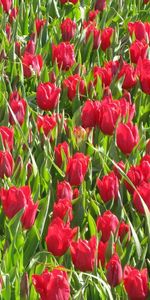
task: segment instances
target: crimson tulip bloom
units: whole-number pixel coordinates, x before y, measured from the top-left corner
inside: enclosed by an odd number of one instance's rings
[[[102,235],[101,239],[103,242],[107,242],[109,239],[112,231],[113,235],[115,233],[117,229],[119,224],[119,220],[118,219],[115,215],[111,213],[112,212],[108,210],[104,212],[103,215],[98,217],[97,220],[97,230],[102,232]]]
[[[69,158],[67,166],[66,174],[68,178],[68,180],[71,185],[71,186],[76,185],[76,186],[80,185],[83,181],[86,174],[88,168],[89,158],[90,157],[86,156],[82,153],[77,153],[72,156],[74,157]]]
[[[58,45],[52,45],[52,58],[53,64],[56,61],[58,65],[59,69],[61,69],[65,71],[69,70],[74,64],[75,62],[75,60],[74,45],[69,43],[70,42],[63,42]]]
[[[94,80],[94,85],[98,84],[97,83],[97,77],[100,77],[101,80],[103,85],[106,87],[110,86],[112,79],[112,73],[110,68],[102,67],[95,66],[93,70]]]
[[[137,189],[137,191],[134,192],[133,197],[133,204],[137,211],[142,214],[145,214],[145,211],[140,197],[139,194],[141,195],[143,201],[144,201],[148,208],[149,211],[150,209],[150,196],[149,198],[150,192],[150,183],[143,182]],[[138,191],[138,194],[137,192]]]
[[[35,287],[36,291],[40,294],[41,300],[56,300],[60,299],[65,300],[69,300],[70,296],[70,288],[68,280],[67,273],[61,269],[63,269],[63,267],[57,267],[57,268],[50,272],[48,270],[42,271],[44,272],[40,275],[35,275],[37,274],[32,275],[32,280],[33,284]]]
[[[146,268],[142,270],[141,271],[137,269],[130,266],[126,265],[124,269],[124,286],[129,298],[129,300],[135,300],[139,299],[142,300],[146,300],[148,296],[148,273]]]
[[[101,34],[101,49],[104,51],[109,48],[111,44],[111,40],[114,32],[114,29],[110,27],[106,28],[104,28]]]
[[[108,244],[108,242],[105,242],[105,243],[102,241],[100,241],[98,247],[98,262],[101,263],[101,266],[104,267],[105,263],[106,252]]]
[[[72,75],[67,78],[63,81],[63,85],[68,91],[67,96],[68,94],[68,97],[72,102],[76,96],[79,91],[79,95],[82,96],[85,94],[85,85],[84,81],[80,76],[79,74],[74,74],[76,75]]]
[[[27,106],[26,101],[22,98],[20,96],[18,92],[16,91],[15,91],[10,94],[9,102],[11,109],[14,112],[12,113],[10,110],[9,115],[9,121],[11,125],[14,125],[15,123],[14,116],[13,116],[13,113],[16,118],[20,125],[22,125],[24,121],[26,112],[26,108]]]
[[[82,111],[81,115],[82,125],[84,128],[88,128],[95,127],[97,124],[99,114],[99,110],[101,106],[101,102],[99,101],[93,101],[89,99],[83,104]]]
[[[43,64],[43,60],[41,55],[34,55],[30,54],[27,52],[26,51],[22,59],[22,60],[24,75],[24,76],[28,78],[32,76],[33,75],[37,74],[39,77]]]
[[[119,284],[121,283],[123,276],[122,268],[120,260],[118,255],[115,252],[111,258],[107,265],[106,264],[107,273],[106,278],[107,276],[107,280],[111,287],[115,287]]]
[[[35,22],[36,29],[37,35],[39,35],[42,29],[46,23],[46,20],[44,19],[36,19]]]
[[[46,137],[47,136],[48,136],[53,129],[54,129],[57,124],[56,119],[54,115],[51,116],[47,115],[41,116],[43,115],[38,115],[37,120],[37,127],[39,132],[42,129]]]
[[[38,203],[34,203],[31,197],[31,191],[29,187],[28,186],[24,186],[19,188],[15,187],[8,188],[10,189],[6,191],[3,187],[1,190],[0,195],[3,209],[6,216],[10,219],[14,217],[16,213],[17,213],[22,209],[24,208],[24,212],[21,218],[21,220],[23,228],[28,229],[32,227],[34,223],[36,214],[37,213]]]
[[[108,102],[102,101],[101,106],[98,112],[98,119],[97,124],[100,129],[103,133],[108,135],[112,135],[114,131],[116,125],[119,117],[120,115],[120,108],[118,104],[114,101]]]
[[[140,21],[135,21],[137,22],[132,23],[134,22],[129,22],[128,25],[128,30],[131,36],[132,36],[133,32],[135,35],[136,39],[140,41],[145,40],[146,42],[146,29],[145,24]]]
[[[9,15],[9,22],[12,23],[16,18],[18,14],[18,8],[14,7],[14,9],[13,7]]]
[[[9,13],[10,7],[11,9],[12,1],[13,0],[1,0],[1,3],[3,7],[3,10],[7,13]]]
[[[113,166],[113,170],[118,179],[121,180],[122,176],[120,170],[115,166]],[[125,171],[125,165],[123,161],[119,161],[121,162],[116,163],[119,168],[123,171]]]
[[[66,42],[71,40],[74,36],[76,31],[76,27],[77,27],[75,22],[70,19],[71,18],[66,18],[61,24],[60,26],[63,40],[64,41]]]
[[[69,146],[67,142],[65,142],[58,144],[55,148],[54,150],[55,154],[55,159],[56,163],[59,167],[59,169],[62,165],[62,152],[63,152],[66,158],[67,161],[69,157]]]
[[[140,166],[131,166],[127,173],[127,175],[130,180],[136,188],[141,184],[144,179],[144,177],[141,169]],[[124,182],[126,187],[129,192],[129,193],[133,194],[135,189],[125,180]]]
[[[57,105],[59,100],[61,89],[57,87],[56,86],[55,84],[48,82],[44,83],[41,83],[38,85],[36,95],[37,103],[40,109],[45,110],[50,110],[50,111],[54,109]]]
[[[131,233],[129,224],[127,224],[123,221],[122,221],[119,226],[118,237],[119,237],[121,242],[123,241],[126,236],[127,236],[127,241],[129,241],[131,236]]]
[[[118,147],[124,154],[129,155],[137,144],[138,144],[139,139],[139,135],[137,126],[132,123],[133,122],[129,122],[125,124],[121,123],[118,126],[116,132],[117,145]]]
[[[96,28],[95,24],[91,22],[85,23],[84,21],[84,28],[86,28],[86,42],[88,42],[88,40],[92,34],[93,40],[93,49],[98,49],[100,47],[101,39],[101,32],[100,30]]]
[[[60,256],[64,255],[66,251],[67,251],[74,236],[77,232],[77,227],[73,229],[70,228],[69,224],[64,224],[62,220],[58,217],[51,222],[48,228],[48,232],[46,238],[46,242],[48,251],[52,253],[52,254],[56,256]]]
[[[137,66],[137,72],[139,73],[139,77],[141,86],[143,92],[149,95],[150,95],[150,60],[148,59],[142,59],[144,60],[139,59]]]
[[[105,176],[104,175],[101,181],[98,177],[97,182],[97,186],[99,190],[100,195],[103,201],[106,202],[107,202],[113,199],[116,200],[118,197],[119,186],[119,182],[117,176],[113,173],[115,172],[112,172]]]
[[[129,64],[125,62],[124,62],[122,67],[118,75],[118,79],[122,78],[124,75],[124,80],[122,86],[123,89],[128,89],[126,90],[133,88],[136,84],[137,81],[136,76],[136,72],[133,67]]]
[[[70,184],[68,183],[70,182],[64,181],[60,182],[57,185],[56,193],[57,197],[57,200],[60,199],[66,198],[71,201],[73,197],[73,192]]]
[[[95,258],[96,250],[96,238],[94,235],[89,241],[80,239],[76,242],[72,242],[70,246],[72,261],[76,268],[83,272],[92,271],[93,271],[94,267]]]
[[[102,11],[106,9],[106,0],[96,0],[95,9],[96,10]]]
[[[66,198],[62,198],[64,199],[59,199],[55,204],[54,202],[53,213],[53,219],[58,217],[62,219],[63,220],[67,215],[67,221],[71,221],[73,219],[72,210],[72,206],[71,201]]]
[[[11,151],[13,150],[14,136],[14,130],[13,128],[9,128],[5,126],[0,126],[0,133],[2,140],[3,144],[5,148],[10,150]]]
[[[3,176],[10,177],[11,177],[13,173],[13,169],[14,163],[13,158],[10,152],[6,151],[0,151],[0,178],[2,179],[5,177]]]
[[[146,42],[141,42],[138,40],[136,40],[136,41],[131,44],[133,45],[131,45],[129,50],[130,52],[131,62],[137,64],[139,57],[142,57],[140,58],[145,59],[147,56],[148,44],[144,43]]]
[[[26,46],[24,53],[24,55],[28,53],[32,55],[36,54],[35,53],[35,48],[36,46],[34,41],[33,40],[29,40]]]

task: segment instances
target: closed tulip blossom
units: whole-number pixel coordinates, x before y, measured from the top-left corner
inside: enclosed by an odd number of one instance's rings
[[[141,270],[138,269],[128,265],[126,265],[124,269],[124,273],[123,278],[124,282],[124,286],[129,298],[129,300],[138,300],[136,299],[144,300],[148,299],[148,292],[149,294],[148,287],[148,273],[146,268]]]
[[[46,24],[46,20],[44,19],[36,19],[35,22],[36,29],[37,35],[39,35],[42,29],[45,25]]]
[[[147,56],[148,44],[145,42],[141,42],[137,40],[136,41],[131,44],[133,45],[131,45],[129,50],[130,52],[131,62],[137,64],[139,57],[142,57],[140,58],[145,59]]]
[[[129,122],[125,124],[121,123],[118,126],[116,132],[116,136],[117,144],[118,148],[126,155],[129,155],[137,144],[138,144],[139,140],[139,138],[138,127],[131,122]]]
[[[9,13],[10,7],[11,9],[12,1],[13,0],[1,0],[1,2],[0,2],[2,6],[4,11],[7,13]]]
[[[66,225],[61,218],[57,217],[58,218],[53,219],[48,228],[48,230],[46,238],[46,243],[48,251],[52,253],[53,255],[57,256],[61,256],[65,254],[65,253],[68,249],[73,238],[77,232],[77,228],[71,229],[68,223]]]
[[[102,11],[106,9],[106,0],[96,0],[95,6],[95,10],[98,10],[102,12]]]
[[[65,181],[61,181],[63,182],[60,182],[57,184],[56,193],[57,200],[60,199],[66,198],[71,201],[73,197],[73,193],[71,185],[70,186],[69,182]]]
[[[127,243],[130,239],[131,237],[131,232],[129,224],[127,224],[123,221],[122,221],[119,226],[118,237],[119,237],[121,242],[124,240],[125,237],[127,239]]]
[[[48,82],[44,83],[40,83],[37,88],[36,97],[37,103],[40,109],[45,110],[50,110],[50,111],[54,109],[57,105],[59,100],[61,89],[56,86],[55,84]]]
[[[74,36],[76,31],[76,27],[77,27],[75,22],[70,19],[71,18],[66,18],[61,24],[60,26],[63,40],[63,41],[67,42],[65,41],[70,41]]]
[[[150,95],[150,60],[148,59],[142,59],[144,60],[139,59],[137,66],[137,69],[138,73],[141,86],[142,91],[147,94]]]
[[[23,57],[22,60],[24,75],[25,77],[29,78],[33,75],[38,75],[39,77],[43,64],[43,60],[41,55],[34,55],[27,52],[26,52]]]
[[[63,81],[63,87],[67,89],[67,93],[69,100],[73,101],[78,94],[79,92],[79,96],[83,96],[85,93],[85,85],[84,80],[78,75],[80,74],[74,74],[76,75],[72,75],[67,78]]]
[[[22,214],[21,221],[22,225],[24,229],[28,229],[32,227],[34,223],[37,211],[38,205],[38,203],[34,203],[31,197],[31,191],[29,187],[28,186],[24,186],[19,188],[15,187],[12,187],[8,189],[10,190],[6,190],[3,188],[1,189],[0,196],[2,204],[3,209],[6,216],[10,219],[14,217],[16,213],[17,213],[22,209],[24,209],[23,216]]]
[[[66,198],[62,198],[64,199],[59,199],[55,204],[54,202],[53,213],[53,219],[58,217],[62,219],[67,218],[68,221],[71,221],[73,219],[72,210],[72,206],[71,201]]]
[[[144,178],[142,171],[140,167],[141,166],[131,166],[127,173],[127,177],[128,177],[135,187],[135,188],[131,186],[131,184],[127,182],[129,181],[124,180],[125,185],[127,189],[129,192],[129,193],[133,194],[135,189],[136,188],[143,182]]]
[[[108,210],[104,212],[103,215],[98,217],[97,220],[97,229],[99,232],[100,230],[102,234],[101,239],[103,242],[107,242],[109,240],[111,233],[115,234],[119,225],[119,222],[118,217],[111,213],[112,212]]]
[[[14,125],[16,122],[16,118],[20,125],[24,124],[23,123],[25,118],[26,110],[27,105],[25,100],[22,98],[21,97],[17,91],[15,91],[10,94],[9,103],[11,108],[9,114],[9,121],[11,125]]]
[[[113,134],[115,128],[120,115],[120,108],[118,104],[114,101],[108,102],[102,101],[101,106],[98,112],[98,119],[97,124],[100,129],[104,134],[111,135]]]
[[[133,88],[136,84],[137,80],[136,76],[136,72],[133,67],[129,64],[125,62],[124,62],[118,75],[118,80],[124,76],[124,78],[122,86],[123,89],[128,89],[126,90]]]
[[[64,143],[61,143],[54,147],[56,148],[54,149],[55,155],[55,159],[56,163],[59,167],[59,169],[62,165],[63,159],[62,160],[63,156],[63,154],[66,158],[67,161],[69,157],[69,146],[67,142],[62,142]]]
[[[114,199],[115,200],[117,200],[118,196],[119,186],[119,182],[117,177],[114,172],[112,172],[105,176],[104,175],[101,181],[98,177],[97,182],[97,186],[101,197],[104,202],[107,202]]]
[[[83,272],[92,271],[93,271],[94,267],[96,250],[96,238],[94,235],[89,241],[80,239],[76,242],[72,242],[70,248],[71,251],[71,255],[73,263],[77,269]]]
[[[11,151],[13,150],[14,138],[14,132],[13,128],[11,128],[4,126],[0,126],[0,133],[2,140],[3,144],[5,148],[10,150]]]
[[[82,126],[85,128],[91,128],[96,126],[98,121],[99,111],[99,110],[101,106],[101,102],[99,101],[93,101],[89,99],[87,99],[82,108],[81,118],[82,122]]]
[[[70,298],[70,288],[67,274],[63,269],[61,266],[54,269],[50,272],[48,270],[44,270],[42,274],[40,275],[35,275],[37,274],[32,275],[32,281],[35,288],[38,294],[39,293],[40,295],[40,299],[43,300],[56,300],[60,299],[65,300],[69,300]]]
[[[54,115],[50,116],[48,115],[38,115],[37,120],[37,126],[39,133],[42,130],[45,136],[46,136],[50,135],[51,131],[55,128],[57,124],[56,119]]]
[[[83,153],[76,153],[71,157],[70,157],[68,161],[66,173],[68,180],[72,187],[74,185],[76,186],[80,185],[83,181],[87,171],[89,162],[89,157],[84,155]]]
[[[69,42],[63,42],[57,45],[52,45],[52,58],[53,64],[55,61],[58,65],[59,69],[61,69],[65,71],[69,70],[74,64],[75,62],[75,60],[74,45]]]
[[[101,36],[101,48],[104,52],[105,51],[110,47],[112,38],[113,37],[114,29],[110,27],[106,28],[105,27],[102,31]]]
[[[144,23],[140,21],[135,21],[137,22],[129,22],[128,25],[128,30],[130,35],[132,36],[134,32],[134,34],[136,39],[140,41],[146,40],[146,28]]]
[[[137,211],[142,214],[145,214],[145,211],[143,205],[143,201],[147,206],[147,207],[150,212],[150,199],[149,194],[150,196],[150,183],[143,182],[144,183],[141,183],[138,188],[137,186],[137,191],[134,191],[133,198],[133,204]],[[141,199],[142,197],[142,201]]]
[[[0,149],[0,177],[2,180],[5,176],[7,177],[11,177],[13,173],[14,161],[12,156],[10,152],[6,151],[1,151]]]
[[[106,266],[107,274],[106,273],[107,280],[111,287],[115,287],[120,284],[123,278],[123,273],[121,263],[118,255],[115,252],[111,258]]]

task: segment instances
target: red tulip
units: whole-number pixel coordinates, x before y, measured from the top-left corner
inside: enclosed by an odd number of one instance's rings
[[[89,17],[89,21],[94,21],[99,13],[99,10],[94,10],[89,12],[89,16],[87,17]]]
[[[134,22],[129,22],[128,25],[128,30],[131,36],[132,36],[133,32],[137,40],[142,41],[142,40],[146,40],[146,29],[144,23],[143,23],[140,21],[135,21],[137,22],[132,23]]]
[[[14,7],[14,9],[13,7],[9,15],[9,21],[11,24],[14,20],[14,18],[15,20],[18,14],[18,8]]]
[[[84,23],[84,28],[86,28],[86,42],[87,44],[88,40],[90,37],[91,35],[93,38],[93,49],[98,49],[100,47],[101,39],[101,32],[100,30],[96,28],[95,24],[91,22],[87,22],[89,23]]]
[[[63,40],[64,41],[66,42],[71,40],[74,36],[76,31],[76,27],[77,27],[75,22],[70,19],[71,18],[66,18],[61,24],[60,26]]]
[[[106,9],[106,0],[96,0],[95,9],[96,10],[102,11]]]
[[[46,23],[46,20],[44,19],[36,19],[35,22],[36,29],[37,35],[39,35],[42,29]]]
[[[103,85],[106,87],[110,86],[112,79],[112,73],[110,68],[102,67],[95,66],[93,70],[94,76],[94,85],[98,84],[97,83],[97,77],[100,77],[101,80]]]
[[[141,184],[144,179],[144,177],[141,169],[140,166],[131,166],[128,172],[127,171],[127,175],[128,177],[135,187],[137,187]],[[126,187],[129,192],[129,193],[133,194],[135,189],[125,180],[124,182]]]
[[[135,268],[126,265],[124,269],[124,286],[129,298],[129,300],[138,300],[136,299],[142,300],[146,300],[148,296],[148,275],[147,270],[146,268],[142,270],[141,271]]]
[[[53,219],[58,217],[62,219],[62,220],[67,217],[67,221],[71,221],[73,219],[72,210],[72,205],[69,199],[65,198],[61,199],[60,199],[56,202],[58,203],[54,203],[53,212]]]
[[[78,92],[80,96],[83,96],[85,93],[85,85],[84,80],[78,75],[80,74],[74,74],[76,75],[72,75],[67,78],[63,81],[63,86],[68,90],[68,94],[67,94],[69,99],[72,101],[75,100],[73,99],[77,96]]]
[[[38,204],[33,202],[32,198],[31,197],[31,191],[29,187],[28,186],[24,186],[19,188],[15,187],[8,188],[10,189],[6,191],[3,187],[1,190],[1,194],[0,192],[1,200],[2,204],[5,215],[10,219],[14,217],[14,215],[24,208],[24,212],[21,218],[21,220],[22,224],[25,229],[28,229],[32,227],[34,223],[36,214],[37,212]]]
[[[122,176],[120,170],[115,166],[113,166],[113,170],[118,179],[121,180]],[[116,163],[121,170],[124,171],[125,171],[125,165],[123,161],[119,161],[121,162]]]
[[[97,186],[99,190],[100,195],[103,201],[106,202],[107,202],[114,199],[115,201],[118,197],[119,186],[119,182],[117,176],[113,173],[115,172],[112,172],[105,176],[104,175],[101,181],[98,177],[97,182]]]
[[[102,30],[101,37],[101,48],[103,51],[107,51],[105,50],[110,47],[111,43],[112,36],[114,32],[114,29],[110,27],[109,28],[105,28]]]
[[[123,89],[128,89],[126,90],[133,88],[136,84],[137,80],[136,79],[136,73],[133,67],[129,64],[125,62],[124,62],[122,67],[118,75],[118,79],[122,78],[124,75],[124,80],[122,86]]]
[[[118,237],[119,237],[121,242],[123,241],[125,237],[127,237],[127,241],[129,241],[131,236],[130,226],[123,221],[122,221],[119,226]]]
[[[52,116],[46,115],[38,115],[37,120],[37,127],[39,132],[42,129],[46,137],[47,136],[48,136],[53,129],[54,129],[57,124],[56,119],[53,114]]]
[[[3,5],[3,10],[7,13],[8,13],[10,9],[12,4],[12,0],[0,0],[2,7]]]
[[[150,196],[149,198],[150,192],[150,183],[143,182],[137,189],[138,193],[135,191],[133,195],[133,204],[137,211],[142,214],[145,214],[145,211],[140,197],[141,195],[143,201],[143,203],[144,201],[147,206],[148,210],[150,210]],[[140,194],[140,196],[138,195]]]
[[[104,101],[102,101],[101,106],[98,112],[98,119],[97,124],[100,129],[104,134],[111,135],[113,134],[115,127],[117,123],[118,119],[120,115],[120,109],[119,104],[114,101],[109,102],[111,103]]]
[[[71,201],[73,197],[73,192],[70,184],[68,183],[70,182],[64,181],[60,182],[57,185],[56,193],[57,197],[57,200],[60,199],[66,198]]]
[[[48,228],[48,232],[46,238],[46,242],[48,251],[52,253],[53,255],[57,256],[61,256],[65,254],[65,253],[68,249],[72,240],[72,239],[77,232],[77,228],[71,229],[69,225],[70,224],[64,224],[62,220],[58,217],[51,222]]]
[[[62,165],[63,159],[62,161],[63,154],[66,158],[67,161],[69,157],[69,146],[67,142],[64,142],[59,144],[55,147],[54,151],[55,153],[55,157],[56,163],[59,167],[59,169]]]
[[[83,153],[75,153],[72,158],[69,158],[67,166],[66,174],[68,178],[69,183],[73,186],[74,185],[78,186],[79,185],[83,182],[85,176],[87,171],[89,161],[89,157],[84,155]]]
[[[71,68],[74,64],[75,62],[74,45],[69,43],[70,42],[63,42],[58,45],[52,45],[52,58],[53,64],[56,61],[58,65],[59,69],[65,70],[66,71]]]
[[[26,110],[27,105],[25,100],[24,99],[20,97],[19,93],[16,91],[15,91],[10,94],[9,102],[11,110],[10,109],[9,116],[9,121],[11,125],[14,125],[16,122],[14,118],[15,115],[15,117],[21,126],[23,123],[25,118]],[[13,112],[13,114],[11,113]],[[12,112],[11,111],[12,109]]]
[[[101,106],[101,102],[99,101],[93,101],[89,99],[87,99],[82,108],[81,118],[82,122],[82,126],[85,128],[88,128],[95,127],[97,123],[98,115],[99,115],[98,113]]]
[[[14,132],[13,128],[9,128],[5,126],[0,126],[0,133],[2,140],[3,144],[5,148],[10,150],[11,151],[13,150],[14,136]]]
[[[105,263],[106,252],[108,244],[108,242],[105,242],[105,243],[101,241],[100,240],[98,247],[98,262],[101,263],[101,266],[104,267]]]
[[[28,53],[32,55],[36,54],[35,53],[35,48],[36,46],[34,41],[33,40],[29,40],[25,48],[24,55]]]
[[[48,82],[44,83],[41,83],[38,85],[36,95],[37,103],[40,109],[45,110],[50,110],[50,111],[54,109],[57,105],[59,100],[61,89],[56,87],[56,85],[52,83]]]
[[[41,55],[34,55],[30,54],[27,52],[26,51],[22,59],[22,60],[24,75],[24,76],[28,78],[32,76],[32,75],[36,75],[36,73],[39,77],[43,64],[43,60]]]
[[[119,224],[119,220],[118,219],[115,215],[111,213],[112,212],[108,210],[104,212],[103,215],[98,217],[97,220],[97,229],[102,232],[102,236],[101,239],[103,242],[107,242],[109,240],[111,233],[115,234],[117,230]]]
[[[14,163],[12,155],[7,151],[0,151],[0,178],[2,179],[5,177],[3,176],[10,177],[11,177],[13,173],[13,169]]]
[[[80,0],[60,0],[61,4],[64,4],[69,2],[70,3],[75,4]]]
[[[121,283],[123,276],[122,268],[120,260],[118,255],[115,253],[111,258],[107,265],[106,264],[107,274],[107,280],[111,287],[115,287],[119,284]]]
[[[146,59],[143,60],[139,59],[137,67],[137,72],[139,73],[139,77],[141,86],[143,92],[149,95],[150,95],[150,60]]]
[[[63,267],[57,267],[57,268],[50,272],[47,270],[46,270],[40,275],[32,275],[32,280],[33,284],[35,287],[36,291],[40,294],[41,300],[56,300],[60,299],[65,300],[69,300],[70,298],[70,288],[68,280],[67,274],[64,270],[63,272]]]
[[[138,41],[140,40],[136,40],[136,41],[131,44],[133,45],[131,45],[129,50],[130,52],[131,62],[137,64],[139,57],[142,57],[140,58],[145,59],[147,56],[148,44],[147,44],[143,42]]]
[[[96,238],[94,235],[89,241],[80,239],[76,242],[72,242],[70,246],[72,261],[76,268],[83,272],[92,271],[93,271],[94,267],[96,250]]]
[[[118,147],[124,154],[129,155],[132,151],[134,147],[138,144],[139,139],[139,135],[137,126],[132,123],[133,122],[129,122],[125,124],[121,123],[118,126],[116,131],[117,145]]]

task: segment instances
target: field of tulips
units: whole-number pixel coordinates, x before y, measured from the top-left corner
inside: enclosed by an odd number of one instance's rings
[[[150,0],[0,0],[0,300],[145,300],[150,298],[150,115]]]

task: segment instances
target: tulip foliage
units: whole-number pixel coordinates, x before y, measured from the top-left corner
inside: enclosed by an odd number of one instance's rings
[[[150,0],[128,0],[124,1],[108,0],[20,0],[0,0],[0,299],[5,300],[104,300],[110,299],[149,300],[150,294],[150,121]]]

